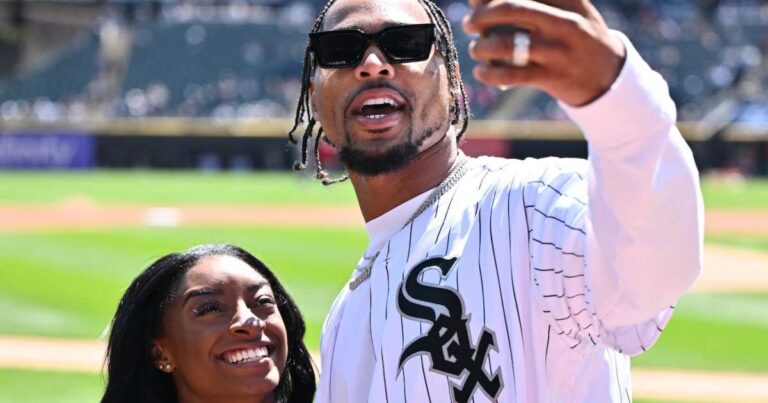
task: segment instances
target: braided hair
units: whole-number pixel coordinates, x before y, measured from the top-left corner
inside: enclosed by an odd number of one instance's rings
[[[469,103],[461,77],[457,73],[458,55],[454,42],[452,29],[442,10],[431,0],[418,0],[428,14],[431,21],[435,24],[438,36],[437,41],[438,49],[447,59],[446,65],[453,102],[452,108],[453,116],[451,124],[455,125],[461,121],[461,127],[456,140],[461,141],[468,126],[470,113]],[[294,124],[288,134],[290,143],[297,144],[294,133],[307,117],[307,123],[301,141],[301,158],[294,165],[294,170],[302,170],[307,167],[309,139],[314,138],[314,150],[316,166],[315,177],[325,185],[329,185],[347,180],[349,175],[344,175],[336,179],[331,179],[328,173],[322,169],[319,154],[320,139],[324,139],[322,126],[315,132],[315,126],[319,126],[311,111],[309,90],[310,78],[313,71],[313,61],[308,42],[304,55],[302,76],[301,80],[302,84],[295,115]],[[329,0],[325,5],[313,24],[311,33],[319,32],[325,19],[327,12],[337,0]]]

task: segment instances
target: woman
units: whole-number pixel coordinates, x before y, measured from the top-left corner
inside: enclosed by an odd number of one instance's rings
[[[102,403],[181,402],[249,402],[302,403],[311,401],[315,390],[315,377],[311,358],[303,342],[305,325],[297,307],[272,272],[259,260],[241,248],[229,245],[202,245],[183,253],[175,253],[160,258],[134,280],[119,303],[113,322],[107,350],[108,380]]]

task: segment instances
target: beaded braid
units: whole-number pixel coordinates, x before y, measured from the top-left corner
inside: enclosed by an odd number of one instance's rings
[[[458,63],[458,53],[454,44],[453,33],[449,23],[442,10],[431,0],[419,0],[435,25],[439,35],[438,40],[438,47],[447,59],[446,63],[453,102],[453,118],[450,124],[457,124],[461,119],[462,125],[457,137],[457,142],[462,140],[468,126],[470,115],[470,109],[463,82],[460,76],[456,74]],[[311,111],[309,91],[310,76],[313,68],[313,62],[308,42],[304,57],[302,75],[302,84],[293,126],[288,134],[290,144],[296,144],[297,141],[293,134],[304,121],[305,115],[307,119],[307,125],[302,137],[301,158],[294,165],[294,170],[302,170],[306,168],[308,157],[308,144],[314,133],[314,128],[318,124]],[[319,154],[319,143],[323,136],[323,128],[320,127],[314,139],[314,151],[316,163],[315,177],[325,185],[330,185],[348,180],[347,173],[336,179],[331,179],[326,171],[322,170]],[[329,0],[324,7],[314,22],[310,32],[314,33],[319,31],[330,8],[337,0]]]
[[[328,173],[322,169],[319,151],[319,147],[321,142],[323,131],[322,126],[318,131],[317,135],[314,140],[314,152],[315,156],[316,166],[315,178],[321,181],[322,184],[326,186],[345,181],[349,179],[349,176],[345,174],[340,177],[335,179],[331,179]]]
[[[308,144],[309,140],[313,135],[314,128],[317,122],[312,113],[310,103],[309,89],[310,77],[312,70],[312,57],[308,41],[305,51],[302,74],[302,85],[295,115],[294,125],[288,133],[290,143],[296,144],[297,142],[293,134],[297,129],[300,124],[304,122],[304,116],[306,115],[308,122],[302,137],[301,156],[300,161],[295,161],[294,168],[296,171],[305,169],[307,165],[308,155]],[[326,185],[343,181],[347,179],[347,174],[336,180],[329,179],[327,172],[322,170],[319,155],[319,140],[322,135],[322,127],[321,127],[315,140],[316,178]],[[314,33],[319,31],[327,13],[336,0],[329,0],[314,22],[310,32]]]
[[[465,133],[469,123],[470,109],[469,103],[461,77],[456,74],[456,66],[458,66],[458,53],[455,46],[452,29],[443,12],[436,4],[429,0],[420,0],[424,6],[431,19],[436,23],[441,37],[437,39],[444,41],[444,45],[446,53],[447,60],[447,67],[452,95],[454,102],[454,118],[451,124],[457,124],[460,119],[462,119],[462,127],[457,136],[457,142],[461,141]],[[460,95],[456,94],[457,88]]]

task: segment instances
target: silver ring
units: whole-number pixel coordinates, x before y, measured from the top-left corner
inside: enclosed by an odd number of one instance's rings
[[[530,36],[527,32],[521,31],[515,31],[513,38],[514,47],[511,59],[511,64],[516,67],[523,67],[528,65],[530,57],[530,49],[531,41]]]

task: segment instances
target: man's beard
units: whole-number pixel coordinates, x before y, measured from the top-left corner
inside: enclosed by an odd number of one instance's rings
[[[402,168],[412,161],[418,153],[418,146],[411,141],[407,141],[391,148],[382,153],[371,154],[358,150],[354,149],[348,145],[343,146],[339,152],[339,158],[349,171],[353,171],[366,176],[375,176],[396,171]]]
[[[408,165],[419,153],[419,148],[425,140],[432,136],[439,129],[430,127],[425,130],[420,137],[414,140],[412,137],[412,130],[411,128],[405,137],[405,141],[390,148],[382,152],[375,153],[371,153],[357,149],[347,144],[341,147],[338,153],[338,157],[348,170],[358,173],[365,176],[375,176],[397,171]]]

